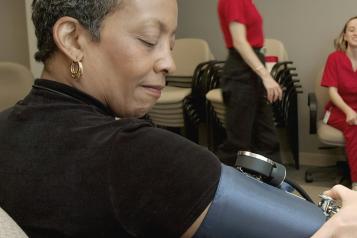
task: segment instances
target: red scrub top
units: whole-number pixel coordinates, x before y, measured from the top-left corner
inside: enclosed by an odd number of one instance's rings
[[[232,22],[237,22],[245,25],[247,34],[247,40],[251,46],[255,48],[259,48],[263,47],[264,43],[263,24],[263,20],[252,0],[219,0],[218,5],[218,12],[222,33],[223,31],[226,47],[231,49],[233,46],[233,42],[232,37],[229,30],[229,24]]]
[[[354,71],[350,60],[344,51],[335,51],[329,55],[326,63],[321,83],[321,86],[328,87],[336,87],[340,96],[341,96],[345,103],[349,105],[353,109],[357,111],[357,71]],[[326,109],[327,109],[334,105],[332,103],[331,101],[326,105]]]

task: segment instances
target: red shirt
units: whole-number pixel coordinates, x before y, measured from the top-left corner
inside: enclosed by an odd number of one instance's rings
[[[233,48],[233,42],[232,37],[229,30],[229,24],[232,22],[237,22],[245,25],[247,34],[247,40],[253,48],[259,48],[263,47],[264,43],[263,24],[263,20],[260,14],[254,4],[252,0],[219,0],[218,5],[218,13],[222,32],[223,32],[226,45],[227,48]]]
[[[353,70],[352,64],[345,52],[341,51],[335,51],[329,55],[326,63],[321,84],[321,86],[328,87],[336,87],[340,96],[341,96],[345,103],[355,110],[357,110],[357,71]],[[331,102],[329,102],[327,107],[331,106]]]

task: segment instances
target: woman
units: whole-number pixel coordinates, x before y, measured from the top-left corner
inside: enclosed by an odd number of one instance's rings
[[[41,79],[36,80],[30,94],[13,108],[1,114],[0,139],[1,143],[0,174],[0,204],[20,225],[30,237],[131,237],[144,236],[175,237],[181,236],[205,210],[213,198],[220,174],[220,165],[216,158],[206,150],[166,131],[154,128],[149,121],[135,119],[145,115],[160,96],[161,91],[165,85],[165,76],[176,68],[170,53],[174,45],[177,22],[177,4],[175,0],[56,0],[38,0],[33,2],[33,20],[38,40],[38,51],[34,57],[45,64]],[[196,181],[194,189],[187,190],[187,181]]]
[[[282,98],[282,90],[264,66],[264,57],[262,50],[264,39],[262,24],[262,19],[252,0],[218,0],[218,11],[221,28],[224,35],[225,43],[229,53],[225,66],[221,84],[222,91],[224,102],[226,106],[226,125],[227,139],[220,147],[218,151],[218,157],[220,157],[221,161],[229,165],[234,165],[236,155],[239,150],[255,152],[266,156],[276,161],[281,161],[280,157],[279,144],[275,128],[273,122],[273,117],[270,103]]]
[[[344,135],[346,143],[345,147],[347,154],[352,182],[352,189],[357,191],[357,112],[357,99],[356,95],[357,91],[357,16],[351,18],[346,22],[342,31],[338,39],[336,39],[335,44],[336,51],[335,51],[329,55],[326,63],[321,84],[323,87],[328,87],[330,100],[326,106],[326,112],[324,121],[330,125],[342,131]]]
[[[241,200],[234,200],[234,195],[243,195],[250,191],[262,190],[287,197],[287,193],[255,181],[227,166],[221,165],[214,155],[180,136],[154,127],[146,119],[136,119],[145,115],[160,95],[166,74],[174,70],[171,54],[175,36],[177,13],[177,4],[175,0],[61,0],[34,0],[33,5],[33,15],[39,50],[34,57],[45,64],[42,79],[36,80],[28,96],[13,107],[0,113],[0,204],[19,224],[31,238],[44,237],[193,237],[212,237],[201,234],[213,234],[223,228],[228,235],[219,237],[237,236],[242,231],[235,228],[247,217],[238,218],[239,213],[234,214],[236,219],[221,217],[241,207]],[[345,188],[336,187],[334,197],[342,196],[346,202],[345,212],[354,211],[356,205],[349,200],[357,197]],[[258,202],[253,204],[253,223],[257,205],[266,205],[277,200],[268,201],[267,197],[255,196]],[[293,202],[316,211],[319,217],[322,212],[310,203],[293,197]],[[276,204],[274,214],[292,214],[291,209]],[[217,201],[233,198],[229,204],[236,208],[216,206]],[[244,190],[240,181],[253,185]],[[342,226],[337,222],[328,229],[337,229]],[[256,232],[255,226],[247,226],[248,231]],[[219,226],[225,224],[238,223],[231,226]],[[320,224],[308,232],[316,231]],[[355,217],[345,214],[343,218]],[[248,204],[252,203],[249,196]]]

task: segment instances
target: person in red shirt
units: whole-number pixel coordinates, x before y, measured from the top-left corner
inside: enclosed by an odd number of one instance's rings
[[[335,42],[335,46],[336,50],[328,56],[323,75],[321,85],[329,88],[329,92],[330,100],[326,106],[326,110],[325,119],[328,124],[342,131],[344,135],[346,143],[346,151],[348,158],[352,182],[352,186],[353,190],[357,190],[357,112],[356,114],[357,106],[357,15],[347,21],[339,37]]]
[[[279,144],[275,128],[273,122],[272,108],[269,104],[282,98],[282,91],[279,85],[272,77],[265,67],[264,56],[262,52],[262,48],[264,43],[263,24],[262,18],[252,0],[218,0],[218,12],[221,28],[229,54],[224,68],[224,72],[221,82],[221,86],[223,99],[226,106],[226,126],[227,138],[225,142],[219,146],[217,153],[222,162],[230,165],[234,165],[236,159],[237,151],[241,150],[254,152],[263,155],[276,161],[281,161],[280,157]]]

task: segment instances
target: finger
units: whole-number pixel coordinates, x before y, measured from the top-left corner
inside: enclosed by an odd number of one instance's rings
[[[344,200],[351,191],[351,190],[346,187],[342,185],[336,185],[329,190],[323,193],[329,196],[335,200],[341,200],[343,202]]]
[[[275,101],[280,100],[281,100],[282,96],[282,91],[280,87],[278,86],[275,90]]]
[[[280,87],[277,87],[275,90],[275,101],[280,100],[281,100],[281,91]]]
[[[271,103],[275,102],[275,96],[276,98],[274,88],[272,88],[271,91],[271,96],[272,94],[271,99]]]
[[[272,96],[273,98],[272,91],[273,90],[269,89],[267,91],[267,98],[270,104],[272,101]]]
[[[283,92],[281,88],[279,86],[279,100],[282,100],[282,96]]]
[[[277,98],[276,90],[273,88],[272,91],[272,102],[275,102]]]

